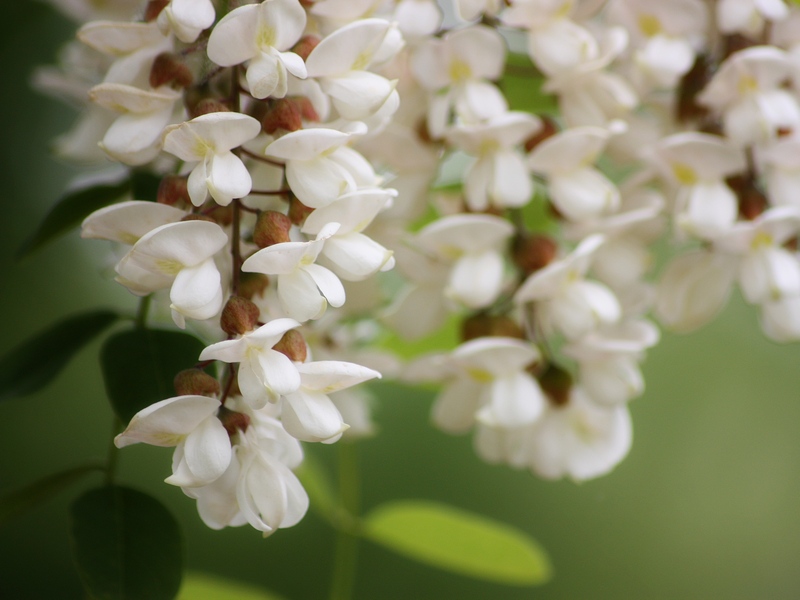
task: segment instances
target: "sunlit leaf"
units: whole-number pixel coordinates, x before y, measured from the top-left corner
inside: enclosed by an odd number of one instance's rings
[[[253,585],[245,584],[221,577],[195,572],[187,572],[184,577],[184,581],[179,594],[177,600],[282,600],[282,597]]]
[[[69,192],[60,198],[41,223],[38,228],[23,244],[18,251],[17,258],[23,258],[58,237],[79,226],[84,219],[93,212],[116,201],[129,192],[132,186],[129,178],[117,183],[105,183]]]
[[[77,499],[71,507],[71,539],[74,558],[83,583],[91,597],[112,600],[172,600],[178,592],[181,584],[183,559],[182,542],[178,524],[166,508],[154,498],[132,489],[118,486],[108,486],[91,490]]]
[[[72,316],[54,325],[11,350],[0,361],[0,401],[33,393],[41,389],[54,380],[74,355],[119,318],[115,312],[101,310]]]
[[[55,496],[62,491],[76,483],[89,473],[103,470],[103,466],[99,464],[92,464],[77,467],[49,475],[9,494],[0,499],[0,525],[35,508]]]
[[[446,505],[423,501],[397,501],[380,506],[369,514],[365,521],[365,534],[371,540],[408,557],[439,568],[476,578],[514,585],[537,585],[546,582],[551,577],[551,565],[544,550],[524,532],[505,524]]]
[[[136,329],[117,333],[107,339],[101,351],[101,365],[107,394],[116,413],[125,424],[140,410],[156,402],[175,396],[173,381],[176,374],[181,370],[193,367],[204,347],[201,341],[186,333],[162,330]]]

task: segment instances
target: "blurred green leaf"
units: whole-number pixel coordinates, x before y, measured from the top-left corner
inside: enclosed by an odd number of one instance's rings
[[[83,583],[92,598],[135,600],[173,600],[180,589],[183,565],[182,542],[178,524],[166,508],[154,498],[132,489],[118,486],[107,486],[91,490],[77,499],[71,507],[71,538],[73,554]]]
[[[115,312],[101,310],[72,316],[60,322],[11,350],[0,361],[0,401],[34,393],[44,387],[56,378],[72,357],[83,347],[119,318]]]
[[[558,111],[557,98],[553,95],[546,92],[542,89],[545,82],[545,78],[532,63],[527,55],[517,54],[508,54],[506,65],[506,69],[500,81],[499,86],[507,99],[511,110],[525,111],[531,113],[556,115]]]
[[[245,584],[228,579],[196,572],[187,572],[179,594],[177,600],[282,600],[282,597],[255,586]]]
[[[393,502],[378,507],[369,514],[364,522],[366,537],[403,555],[436,567],[472,577],[512,585],[539,585],[549,580],[552,571],[549,559],[543,549],[525,533],[511,526],[443,504],[413,500]]]
[[[48,500],[80,480],[87,474],[94,471],[101,471],[105,468],[100,464],[91,464],[77,467],[53,474],[45,477],[7,495],[0,499],[0,525],[31,510],[40,504]]]
[[[107,339],[101,351],[100,359],[107,395],[118,417],[126,424],[140,410],[156,402],[175,396],[173,381],[176,374],[181,370],[193,367],[204,347],[203,343],[193,336],[186,333],[162,330],[135,329],[117,333]]]
[[[309,496],[312,507],[318,509],[329,516],[335,510],[336,502],[332,486],[328,476],[324,469],[319,463],[310,453],[306,452],[302,464],[295,472]]]
[[[84,219],[93,212],[114,202],[130,191],[132,183],[128,178],[118,183],[97,185],[69,192],[60,198],[41,223],[38,228],[23,244],[17,252],[17,258],[23,258],[58,237],[79,226]]]

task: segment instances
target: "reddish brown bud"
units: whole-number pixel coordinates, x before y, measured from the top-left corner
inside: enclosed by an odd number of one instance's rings
[[[258,273],[252,273],[242,272],[240,278],[239,287],[238,291],[240,296],[249,299],[251,299],[256,296],[262,296],[269,284],[269,279],[266,275]]]
[[[547,116],[541,116],[542,128],[536,133],[527,139],[524,144],[525,150],[526,152],[530,152],[544,140],[558,133],[558,127],[554,120]]]
[[[512,319],[506,316],[491,316],[483,313],[479,313],[469,317],[462,322],[461,329],[461,338],[463,342],[482,337],[510,337],[520,339],[524,339],[524,333],[517,323]]]
[[[319,122],[320,118],[310,99],[304,96],[293,96],[291,99],[297,106],[302,118],[305,120],[315,122]]]
[[[144,19],[146,22],[150,22],[154,21],[158,17],[162,10],[166,7],[170,0],[150,0],[147,5],[145,10]]]
[[[734,192],[737,198],[739,207],[739,214],[743,219],[752,220],[761,215],[768,207],[768,201],[765,195],[760,189],[754,179],[751,175],[737,175],[726,178],[726,183],[730,189]]]
[[[427,120],[423,118],[418,123],[415,129],[417,135],[420,140],[425,143],[429,144],[433,142],[433,139],[428,128],[427,124]]]
[[[222,226],[226,226],[232,224],[233,220],[233,205],[223,206],[218,206],[212,199],[210,209],[206,213],[212,220]]]
[[[289,232],[293,223],[288,216],[276,211],[264,211],[259,216],[253,232],[253,242],[260,248],[265,248],[275,244],[290,241]]]
[[[220,325],[223,331],[230,335],[241,335],[256,328],[260,314],[260,309],[249,299],[239,296],[232,296],[228,301],[223,309],[221,316]]]
[[[796,235],[795,237],[791,238],[784,243],[783,247],[793,252],[796,252],[800,246],[800,241]]]
[[[706,55],[699,54],[696,58],[692,68],[682,77],[678,86],[678,92],[676,100],[676,115],[679,121],[684,122],[704,119],[708,114],[710,110],[696,102],[697,96],[710,80],[713,74],[712,65],[709,59]]]
[[[197,213],[192,213],[184,216],[181,220],[182,222],[189,221],[203,221],[215,223],[217,222],[214,219],[206,215],[201,214]]]
[[[512,249],[512,255],[514,262],[526,275],[538,270],[546,266],[555,259],[558,249],[557,243],[553,239],[548,236],[539,234],[523,235],[518,236],[513,240]]]
[[[160,203],[180,207],[191,204],[191,200],[188,192],[187,177],[176,175],[167,175],[161,179],[157,193],[157,201]]]
[[[285,333],[281,339],[272,349],[282,353],[292,360],[298,362],[304,362],[307,357],[307,346],[301,333],[295,330],[290,330]]]
[[[240,432],[245,433],[250,424],[250,417],[246,414],[233,411],[223,406],[218,410],[217,418],[219,419],[229,436],[232,437]]]
[[[149,80],[151,87],[155,88],[169,84],[177,88],[184,88],[189,87],[192,83],[194,78],[188,66],[180,55],[175,53],[166,52],[158,55],[153,62],[150,73]]]
[[[305,205],[295,197],[291,195],[288,216],[290,221],[294,224],[299,226],[303,224],[308,215],[312,213],[314,209]]]
[[[543,391],[553,405],[562,406],[568,403],[572,385],[572,376],[565,370],[551,363],[538,377],[539,383]]]
[[[310,54],[319,43],[321,38],[311,35],[306,35],[299,40],[292,49],[292,51],[300,56],[303,60],[305,62]]]
[[[189,111],[192,118],[195,118],[207,114],[219,112],[230,112],[230,108],[222,101],[214,98],[205,98],[198,101]]]
[[[199,369],[194,368],[181,371],[174,378],[173,383],[175,390],[178,395],[197,395],[213,397],[218,396],[220,389],[220,385],[217,379]]]
[[[300,110],[298,106],[293,100],[286,98],[282,98],[270,103],[270,106],[261,119],[262,128],[265,133],[272,134],[279,130],[296,131],[302,128],[302,119]]]
[[[735,53],[740,51],[757,45],[757,42],[741,34],[736,33],[729,35],[723,37],[723,60]]]

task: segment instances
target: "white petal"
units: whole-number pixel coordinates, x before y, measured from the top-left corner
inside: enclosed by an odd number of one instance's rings
[[[342,433],[346,427],[338,410],[328,396],[320,392],[302,389],[300,391],[284,396],[281,414],[281,420],[285,427],[286,431],[299,440],[310,442],[323,442]]]
[[[242,198],[250,193],[252,186],[252,181],[249,172],[240,158],[230,152],[214,155],[210,162],[206,182],[210,193],[217,203],[223,206],[227,205],[235,198]]]
[[[245,5],[234,9],[222,18],[213,29],[209,39],[207,51],[210,59],[215,63],[224,67],[232,66],[243,62],[253,57],[258,53],[259,49],[256,43],[256,36],[258,21],[257,15],[258,5]]]
[[[196,266],[188,267],[181,270],[176,277],[170,292],[171,307],[183,315],[192,319],[203,320],[208,319],[216,315],[222,307],[221,277],[212,257]]]
[[[381,270],[387,265],[392,258],[393,253],[363,234],[354,232],[343,236],[336,236],[327,241],[321,254],[331,263],[333,271],[342,279],[349,281],[361,281]]]
[[[215,480],[223,474],[229,465],[232,455],[230,440],[227,432],[222,424],[215,415],[204,420],[186,439],[184,450],[185,460],[196,481],[196,485],[205,485]]]
[[[457,261],[454,266],[451,274],[448,287],[445,292],[450,297],[473,309],[488,307],[500,295],[503,278],[503,258],[497,251],[490,251],[466,255]]]
[[[115,438],[115,445],[119,448],[135,443],[141,442],[164,447],[175,446],[209,416],[215,414],[221,405],[218,399],[202,396],[188,395],[170,398],[156,403],[140,411],[134,416],[126,429]]]

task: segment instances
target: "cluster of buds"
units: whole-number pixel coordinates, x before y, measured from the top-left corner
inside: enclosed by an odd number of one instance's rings
[[[645,389],[639,362],[660,337],[651,312],[665,325],[684,332],[703,325],[722,308],[736,280],[748,302],[758,305],[765,334],[779,342],[800,339],[800,266],[794,242],[800,230],[800,61],[800,11],[780,1],[530,0],[458,0],[441,6],[432,0],[274,0],[216,3],[209,0],[63,2],[85,22],[59,70],[42,71],[39,84],[87,103],[79,122],[56,146],[63,156],[86,161],[108,158],[161,176],[157,202],[128,199],[88,216],[82,234],[126,246],[115,279],[134,294],[162,301],[176,325],[213,340],[198,358],[201,369],[218,362],[219,379],[197,370],[178,375],[176,395],[138,413],[117,440],[118,446],[139,442],[176,447],[170,482],[197,500],[202,520],[214,528],[249,523],[266,534],[299,521],[309,501],[291,470],[303,460],[299,441],[328,443],[372,430],[363,394],[345,388],[384,374],[445,383],[432,411],[435,424],[450,433],[474,431],[476,449],[485,460],[529,468],[543,477],[585,479],[605,474],[627,454],[633,436],[627,404]],[[453,316],[462,323],[462,344],[446,354],[422,357],[401,369],[393,358],[363,349],[387,328],[410,340],[433,335]],[[653,245],[667,237],[677,254],[660,274],[654,272]],[[513,109],[550,95],[558,116]],[[396,264],[398,275],[379,286],[374,276]],[[522,88],[512,97],[509,82],[522,80]]]

